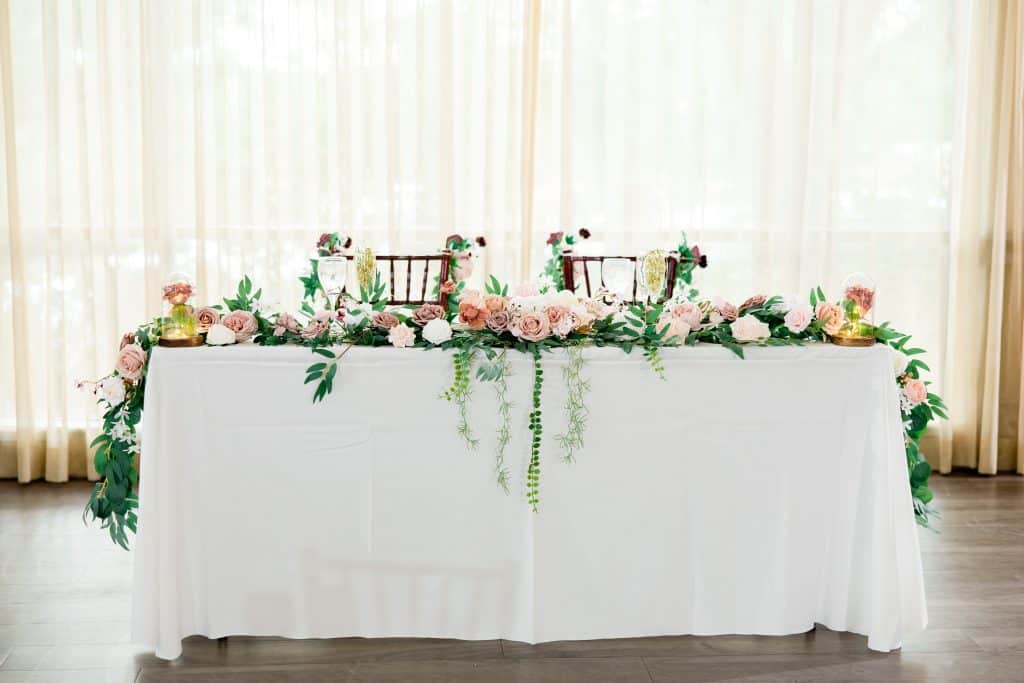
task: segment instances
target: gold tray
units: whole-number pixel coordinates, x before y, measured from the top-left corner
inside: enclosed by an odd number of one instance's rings
[[[157,344],[164,347],[176,348],[195,347],[201,346],[205,343],[203,337],[199,335],[194,336],[178,338],[168,338],[160,337]]]
[[[876,341],[875,337],[861,336],[831,336],[831,342],[833,344],[846,347],[868,347],[874,345]]]

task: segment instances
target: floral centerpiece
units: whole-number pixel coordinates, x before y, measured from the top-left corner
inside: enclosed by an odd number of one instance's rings
[[[530,451],[524,478],[527,501],[535,511],[540,506],[543,419],[541,398],[545,380],[541,362],[544,353],[563,349],[569,359],[561,374],[567,390],[564,429],[554,437],[563,462],[572,463],[583,448],[588,414],[586,403],[589,387],[582,348],[614,346],[626,353],[638,352],[659,378],[666,378],[661,349],[702,343],[719,345],[743,359],[745,347],[797,345],[827,340],[848,322],[844,306],[827,300],[821,288],[813,289],[805,301],[793,301],[777,296],[753,295],[737,305],[720,298],[691,300],[689,292],[662,303],[627,305],[610,296],[582,297],[573,292],[527,284],[512,288],[491,275],[483,291],[462,287],[454,311],[431,303],[415,306],[389,306],[383,297],[384,287],[377,272],[372,287],[362,288],[358,299],[348,295],[336,310],[316,310],[308,299],[298,313],[268,310],[248,276],[242,279],[234,297],[197,311],[196,320],[207,329],[207,344],[299,345],[309,348],[316,358],[304,374],[315,404],[330,396],[342,359],[353,346],[389,346],[400,349],[449,350],[453,365],[452,383],[440,393],[457,408],[456,429],[468,448],[478,448],[481,440],[468,419],[467,409],[475,381],[492,385],[497,402],[498,425],[494,437],[494,469],[497,483],[507,494],[512,473],[506,464],[506,451],[511,439],[511,400],[508,394],[509,353],[524,353],[533,359],[533,380],[529,404]],[[138,477],[133,458],[139,452],[136,429],[140,421],[149,356],[160,332],[159,325],[149,322],[124,338],[112,374],[97,381],[81,383],[94,392],[104,412],[102,433],[93,441],[96,468],[103,478],[95,487],[86,507],[86,515],[99,520],[117,543],[127,548],[127,531],[135,531],[137,499],[134,490]],[[900,390],[909,478],[915,518],[927,526],[932,495],[927,483],[931,471],[918,446],[930,421],[946,417],[945,406],[922,375],[929,367],[917,357],[925,351],[909,346],[910,337],[883,324],[869,328],[875,339],[892,347],[896,367],[893,378]]]

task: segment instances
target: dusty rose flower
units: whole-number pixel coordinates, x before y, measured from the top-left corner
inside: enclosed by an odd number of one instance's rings
[[[510,319],[510,317],[507,311],[502,310],[494,312],[487,316],[485,323],[487,328],[496,334],[500,334],[508,330]]]
[[[220,322],[221,316],[217,310],[210,307],[203,307],[198,310],[195,315],[197,326],[197,330],[201,333],[207,332],[211,326]]]
[[[440,319],[445,317],[445,311],[439,304],[424,304],[417,308],[412,312],[411,319],[414,324],[421,326],[434,319]]]
[[[340,324],[344,324],[347,314],[347,309],[343,306],[334,311],[334,320]]]
[[[723,319],[730,322],[737,319],[739,310],[735,305],[722,299],[716,299],[713,305]]]
[[[134,344],[136,341],[135,333],[129,332],[123,335],[119,346],[119,350],[130,344]]]
[[[460,301],[459,306],[459,320],[468,325],[471,329],[480,330],[485,326],[488,314],[488,310],[482,305],[478,306],[473,299],[469,301]]]
[[[838,305],[827,302],[819,302],[815,310],[815,316],[822,324],[822,329],[829,335],[836,335],[840,330],[844,322],[844,315],[842,310]]]
[[[572,329],[572,319],[570,309],[563,306],[548,306],[546,312],[552,333],[560,337],[565,337]]]
[[[194,288],[189,282],[174,282],[163,287],[163,298],[173,304],[184,304],[194,293]]]
[[[927,387],[920,379],[908,379],[903,387],[903,392],[907,399],[911,407],[921,404],[927,399]]]
[[[741,304],[738,310],[741,312],[746,309],[762,305],[766,300],[766,296],[758,294],[750,297]]]
[[[733,337],[740,342],[760,342],[770,337],[770,329],[767,323],[762,322],[752,315],[748,314],[740,317],[729,325]]]
[[[683,344],[690,332],[691,328],[689,324],[682,318],[671,315],[667,316],[662,316],[658,321],[656,330],[660,332],[665,329],[665,335],[662,339],[666,342],[673,342]]]
[[[449,294],[453,293],[456,289],[456,283],[452,280],[447,280],[440,285],[440,292],[444,294]]]
[[[229,312],[220,322],[235,333],[237,342],[243,342],[249,340],[258,329],[258,325],[255,317],[251,312],[243,310]]]
[[[564,236],[564,232],[560,231],[555,232],[551,232],[545,244],[552,246],[556,245]]]
[[[404,324],[398,324],[391,327],[388,335],[388,339],[391,344],[398,348],[404,348],[414,345],[415,341],[415,334],[413,329]]]
[[[682,321],[691,329],[697,328],[700,324],[703,318],[703,312],[698,304],[688,301],[673,306],[670,312],[671,316]]]
[[[529,311],[522,314],[515,319],[510,327],[510,331],[517,337],[525,341],[532,342],[540,341],[548,337],[550,333],[550,324],[548,316],[545,313],[533,311]]]
[[[867,287],[860,285],[856,285],[845,288],[845,298],[854,302],[857,306],[859,315],[864,316],[869,312],[873,305],[874,291]]]
[[[804,331],[813,319],[813,312],[809,305],[797,305],[790,309],[784,317],[784,322],[787,328],[793,333],[798,334]]]
[[[312,318],[300,334],[306,339],[315,339],[321,337],[329,331],[332,317],[331,311],[321,311],[312,317]]]
[[[498,295],[488,295],[484,297],[483,303],[486,309],[492,313],[503,311],[507,309],[507,299]]]
[[[275,323],[275,327],[273,331],[273,336],[283,336],[287,332],[298,332],[298,322],[290,313],[282,312],[277,314]]]
[[[120,349],[117,359],[115,369],[122,377],[129,381],[133,382],[137,380],[141,377],[142,371],[146,363],[146,352],[137,344],[132,343],[127,345]]]
[[[371,320],[372,325],[378,329],[389,330],[400,324],[400,320],[393,314],[385,311],[381,311],[374,314]]]

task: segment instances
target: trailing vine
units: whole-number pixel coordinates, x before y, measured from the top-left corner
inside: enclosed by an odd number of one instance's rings
[[[468,407],[469,399],[472,393],[470,375],[476,351],[473,347],[458,349],[453,356],[453,384],[442,394],[445,399],[456,404],[459,415],[457,430],[460,436],[469,448],[475,450],[479,444],[479,440],[473,433],[468,417]]]
[[[530,457],[527,473],[527,500],[534,512],[538,512],[539,500],[540,474],[540,451],[543,428],[542,423],[541,398],[543,381],[543,371],[541,363],[541,354],[537,346],[531,344],[530,348],[534,361],[534,377],[532,397],[532,408],[529,418],[529,428],[532,434],[531,442]]]
[[[567,347],[568,362],[563,371],[567,396],[565,406],[567,417],[567,432],[555,436],[562,452],[561,458],[563,462],[570,463],[574,462],[576,452],[582,449],[584,444],[583,439],[587,424],[588,410],[584,402],[584,396],[590,391],[590,382],[582,374],[585,362],[581,347]]]
[[[507,351],[502,351],[493,363],[498,367],[498,373],[494,380],[494,387],[498,403],[498,413],[500,421],[497,433],[497,441],[495,451],[495,473],[497,482],[507,495],[510,491],[510,472],[505,463],[505,458],[507,447],[511,440],[511,416],[513,405],[508,396],[508,387],[507,378],[511,373],[510,363],[507,357]]]

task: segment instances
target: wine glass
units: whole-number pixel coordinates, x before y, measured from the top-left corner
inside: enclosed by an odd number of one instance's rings
[[[657,249],[649,252],[638,259],[640,266],[641,282],[649,298],[658,299],[665,286],[667,271],[667,256],[664,250]]]
[[[317,269],[318,280],[328,299],[330,310],[336,310],[337,300],[346,284],[348,260],[345,256],[327,256],[318,258]]]
[[[626,300],[631,293],[635,275],[634,263],[628,258],[608,258],[601,261],[601,275],[603,284],[621,300]]]

